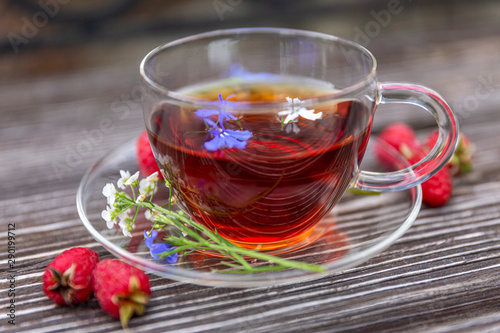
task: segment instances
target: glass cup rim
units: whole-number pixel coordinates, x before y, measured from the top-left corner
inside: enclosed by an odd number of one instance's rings
[[[373,54],[366,48],[358,43],[329,34],[311,31],[285,28],[259,27],[255,28],[244,28],[222,29],[201,33],[177,39],[159,46],[150,51],[143,59],[140,64],[140,75],[143,85],[172,100],[180,103],[195,104],[201,107],[205,107],[209,108],[213,107],[213,100],[196,97],[181,93],[171,90],[158,82],[149,75],[146,66],[160,53],[170,48],[189,43],[198,40],[233,35],[248,35],[255,34],[268,35],[297,36],[327,40],[355,50],[367,56],[371,61],[372,65],[370,71],[360,80],[346,87],[319,96],[301,99],[301,104],[305,107],[320,103],[341,99],[354,93],[362,89],[376,77],[377,61]],[[237,109],[271,109],[285,107],[289,104],[285,101],[267,101],[263,102],[252,103],[244,102],[231,102],[237,105]]]

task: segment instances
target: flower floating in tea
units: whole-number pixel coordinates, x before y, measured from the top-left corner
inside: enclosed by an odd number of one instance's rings
[[[228,267],[227,273],[258,273],[281,270],[290,268],[318,272],[325,272],[324,266],[290,260],[255,250],[245,249],[229,242],[220,236],[216,230],[212,230],[188,217],[183,211],[175,211],[171,209],[175,201],[169,183],[164,182],[169,191],[168,203],[160,205],[153,203],[153,197],[157,190],[157,184],[160,180],[157,173],[139,181],[137,173],[131,176],[129,171],[120,171],[119,188],[129,187],[129,192],[119,191],[111,182],[105,185],[102,192],[107,199],[107,207],[102,212],[102,216],[110,230],[118,224],[125,236],[130,237],[140,210],[145,209],[144,216],[152,223],[150,231],[143,230],[144,242],[154,260],[166,264],[175,264],[180,256],[197,250],[218,252],[226,258],[221,264]],[[164,231],[166,235],[161,241],[155,242],[158,236],[158,230]]]
[[[247,141],[252,135],[251,131],[243,130],[233,130],[225,127],[237,122],[237,118],[226,107],[232,103],[227,100],[237,95],[232,94],[225,99],[223,99],[221,94],[218,95],[219,101],[219,105],[217,110],[213,109],[200,109],[195,112],[196,115],[203,118],[208,128],[208,132],[211,134],[213,138],[204,144],[205,148],[210,151],[216,151],[225,148],[234,148],[243,149],[247,146]],[[210,117],[217,116],[217,120],[215,121]],[[227,125],[223,125],[225,121]]]
[[[289,109],[278,112],[278,116],[281,117],[281,122],[286,128],[288,134],[291,130],[295,133],[301,132],[297,124],[299,116],[306,119],[311,120],[316,120],[322,118],[322,112],[315,113],[315,109],[308,109],[300,105],[302,104],[299,98],[294,98],[286,97],[286,99],[289,104]],[[287,117],[283,119],[284,115]]]
[[[228,99],[237,96],[234,94],[230,95],[225,99],[223,99],[221,94],[218,95],[219,101],[219,109],[200,109],[195,112],[195,114],[203,118],[208,125],[215,127],[219,125],[223,127],[223,122],[226,120],[237,120],[237,118],[228,111],[223,110],[232,104]],[[219,116],[216,123],[210,117],[215,115]]]
[[[216,128],[209,132],[215,137],[212,140],[208,141],[204,144],[205,148],[210,151],[214,151],[218,150],[222,147],[243,149],[247,146],[247,141],[252,135],[252,133],[248,131],[236,131],[228,129]]]

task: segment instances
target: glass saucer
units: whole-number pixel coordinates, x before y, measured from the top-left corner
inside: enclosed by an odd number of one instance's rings
[[[224,258],[196,252],[181,256],[176,264],[162,264],[149,259],[149,252],[144,243],[143,230],[150,230],[151,222],[138,218],[132,238],[123,236],[119,229],[108,229],[101,215],[101,211],[106,208],[106,199],[102,194],[102,188],[107,183],[117,183],[120,170],[128,170],[132,173],[138,170],[135,149],[135,138],[112,150],[94,164],[86,173],[81,181],[77,194],[77,209],[83,224],[95,239],[117,257],[148,272],[170,279],[199,285],[223,287],[250,287],[292,283],[319,278],[338,273],[348,268],[361,264],[387,248],[405,233],[415,220],[420,210],[422,194],[420,186],[405,191],[387,192],[378,195],[356,194],[348,192],[329,214],[320,223],[305,246],[298,246],[288,252],[279,255],[285,258],[323,265],[327,270],[321,274],[291,269],[283,271],[249,274],[230,274],[212,271],[215,269],[220,270],[224,268],[220,263]],[[371,140],[362,165],[362,170],[381,171],[373,155],[373,140]],[[161,200],[161,196],[168,196],[167,188],[155,196],[155,200]],[[386,153],[394,156],[395,152],[386,148]],[[401,160],[401,155],[395,157]]]

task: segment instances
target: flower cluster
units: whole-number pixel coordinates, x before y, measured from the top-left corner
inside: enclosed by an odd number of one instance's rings
[[[226,111],[231,103],[227,100],[237,95],[232,94],[225,99],[223,99],[221,94],[218,95],[219,101],[218,109],[200,109],[195,112],[196,115],[204,119],[205,122],[209,128],[209,133],[214,137],[204,144],[205,148],[210,151],[216,151],[225,147],[243,149],[247,146],[247,141],[252,135],[251,131],[243,130],[234,130],[226,128],[224,124],[225,121],[237,121],[237,119],[230,111]],[[215,121],[210,117],[217,116],[217,120]]]
[[[102,211],[101,216],[106,222],[109,229],[113,228],[117,223],[125,236],[132,237],[131,232],[133,228],[133,220],[131,217],[131,208],[127,205],[123,205],[119,199],[120,193],[111,182],[103,187],[102,193],[107,199],[107,209]],[[120,173],[120,177],[117,183],[118,188],[124,189],[128,186],[137,186],[138,182],[139,172],[137,172],[132,176],[130,172],[121,170]]]
[[[132,237],[132,231],[134,227],[134,223],[137,216],[137,204],[143,203],[147,198],[151,199],[157,190],[157,183],[159,179],[158,171],[145,178],[138,181],[139,171],[131,176],[130,172],[121,170],[119,179],[117,183],[118,188],[124,190],[128,186],[132,189],[133,199],[131,199],[124,193],[117,190],[115,186],[111,183],[106,184],[101,192],[107,199],[107,209],[102,211],[101,216],[106,222],[108,228],[111,229],[118,224],[125,236]],[[153,243],[158,234],[155,229],[149,233],[144,229],[145,246],[150,250],[151,258],[158,259],[162,262],[173,263],[177,262],[177,252],[162,259],[161,254],[176,248],[166,243]],[[147,220],[154,220],[159,212],[148,209],[144,214]],[[132,207],[136,207],[135,213],[132,217]],[[133,188],[137,190],[137,196]]]

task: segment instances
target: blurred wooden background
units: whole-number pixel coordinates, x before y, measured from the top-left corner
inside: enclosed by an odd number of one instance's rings
[[[408,44],[400,38],[411,38],[415,47],[414,52],[440,52],[441,47],[447,40],[460,38],[464,40],[490,36],[494,38],[500,34],[499,19],[500,6],[493,0],[464,1],[400,0],[186,0],[108,0],[104,1],[70,0],[3,0],[0,4],[0,80],[8,80],[112,65],[135,66],[147,50],[161,43],[183,36],[204,31],[223,28],[247,26],[279,26],[320,31],[349,39],[358,39],[377,55],[377,51],[390,49],[395,59],[414,55],[401,53],[405,50],[397,46],[402,43]],[[388,9],[391,5],[401,11],[386,18],[381,15],[378,32],[376,25],[369,26],[369,21],[376,21],[375,14]],[[363,32],[369,39],[364,38],[359,31]],[[409,37],[408,30],[413,32]]]

